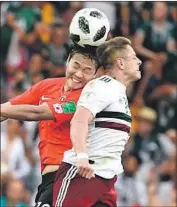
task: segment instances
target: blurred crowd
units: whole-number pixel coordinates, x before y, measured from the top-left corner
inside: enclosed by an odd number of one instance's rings
[[[124,36],[130,38],[135,51],[143,62],[142,67],[142,79],[128,89],[128,93],[133,119],[131,135],[123,156],[124,173],[120,175],[116,184],[116,189],[118,193],[118,206],[122,207],[165,206],[177,206],[176,199],[176,189],[177,179],[176,175],[177,111],[177,2],[65,2],[61,1],[49,2],[20,2],[0,2],[1,12],[1,30],[0,34],[1,40],[0,60],[1,66],[1,104],[11,98],[20,94],[30,86],[46,78],[53,77],[61,77],[65,75],[65,64],[69,50],[68,45],[69,35],[68,26],[74,14],[82,8],[89,7],[101,9],[107,16],[111,24],[110,36]],[[1,206],[18,206],[25,207],[33,205],[37,187],[40,182],[40,166],[37,146],[39,140],[37,122],[23,122],[9,119],[1,124]]]

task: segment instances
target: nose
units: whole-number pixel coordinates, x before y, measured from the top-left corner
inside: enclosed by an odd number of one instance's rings
[[[79,78],[82,78],[83,77],[83,73],[82,70],[78,70],[75,75]]]
[[[138,64],[139,66],[143,63],[142,62],[138,57]]]

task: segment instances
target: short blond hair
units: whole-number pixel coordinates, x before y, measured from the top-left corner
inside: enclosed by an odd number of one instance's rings
[[[131,41],[127,38],[123,37],[116,37],[107,41],[101,45],[97,48],[97,57],[99,61],[99,65],[106,69],[112,68],[115,62],[117,57],[123,57],[126,55],[127,45],[131,45]]]

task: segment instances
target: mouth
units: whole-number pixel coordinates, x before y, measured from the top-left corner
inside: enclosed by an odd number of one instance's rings
[[[76,78],[73,78],[73,82],[78,83],[80,83],[80,81],[75,79]]]
[[[81,83],[81,81],[74,78],[72,78],[73,82],[77,83]]]
[[[72,78],[72,81],[76,84],[82,84],[82,81],[75,78]]]

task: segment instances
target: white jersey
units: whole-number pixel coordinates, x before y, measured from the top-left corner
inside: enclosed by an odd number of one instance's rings
[[[131,116],[129,108],[126,94],[126,90],[125,86],[116,80],[108,76],[102,76],[88,83],[83,90],[77,105],[88,109],[92,113],[94,117],[93,121],[89,125],[88,137],[87,141],[87,145],[89,160],[93,161],[92,167],[94,168],[95,174],[107,179],[112,178],[117,175],[123,172],[123,168],[121,162],[121,155],[129,136],[130,129],[131,125]],[[76,163],[76,154],[73,148],[65,152],[63,161],[75,165]]]

